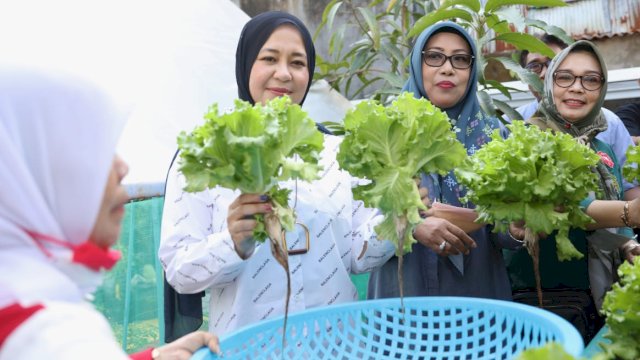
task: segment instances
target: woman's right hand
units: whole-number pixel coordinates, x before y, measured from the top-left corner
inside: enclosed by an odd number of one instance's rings
[[[463,230],[447,220],[432,216],[429,216],[420,224],[416,227],[413,235],[415,239],[441,256],[454,255],[462,253],[466,255],[470,252],[468,250],[477,246],[474,240]]]
[[[272,212],[272,206],[267,196],[258,194],[241,194],[229,205],[227,221],[228,230],[234,243],[236,251],[241,258],[245,259],[251,255],[255,246],[255,242],[252,236],[253,231],[257,224],[257,222],[254,217],[255,214],[264,214]]]
[[[524,221],[517,221],[509,224],[508,234],[509,234],[511,238],[515,239],[517,241],[521,242],[524,240],[525,234],[525,225]]]

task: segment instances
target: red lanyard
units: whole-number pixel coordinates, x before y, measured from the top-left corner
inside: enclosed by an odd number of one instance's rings
[[[121,257],[121,253],[116,250],[101,248],[92,242],[88,241],[75,245],[48,235],[28,230],[24,231],[30,236],[41,251],[48,257],[53,257],[52,253],[45,247],[44,242],[50,243],[70,249],[73,253],[72,262],[84,265],[95,271],[99,271],[102,269],[110,270]]]

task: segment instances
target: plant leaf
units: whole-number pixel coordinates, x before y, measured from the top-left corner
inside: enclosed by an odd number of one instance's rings
[[[470,159],[454,171],[458,179],[468,190],[465,200],[474,203],[481,221],[494,224],[496,231],[505,231],[508,223],[515,221],[524,221],[527,227],[535,233],[544,232],[549,234],[556,230],[557,256],[561,260],[583,256],[571,244],[567,237],[569,228],[576,227],[583,228],[593,220],[580,208],[580,204],[591,192],[598,192],[598,176],[591,170],[601,159],[588,147],[578,143],[570,135],[541,130],[535,126],[526,126],[523,121],[514,121],[506,127],[512,132],[508,138],[503,139],[498,130],[493,132],[491,141],[473,154]],[[561,204],[564,212],[555,212],[556,207]]]
[[[401,77],[396,74],[390,73],[383,73],[379,76],[385,80],[394,87],[398,88],[402,88],[404,84],[405,80]]]
[[[362,200],[366,206],[380,209],[386,218],[376,229],[379,237],[393,241],[399,253],[410,250],[410,239],[405,240],[404,249],[398,249],[401,218],[405,219],[408,226],[404,233],[409,233],[421,220],[417,211],[424,208],[417,189],[414,178],[422,172],[431,173],[446,173],[466,158],[466,150],[456,139],[447,115],[425,99],[417,99],[410,93],[403,93],[388,107],[382,106],[378,101],[370,100],[361,102],[348,112],[344,120],[344,128],[346,133],[337,157],[340,167],[356,177],[371,180],[368,184],[354,187],[354,198]]]
[[[501,19],[506,21],[512,26],[514,26],[517,32],[524,32],[526,26],[526,22],[524,17],[519,9],[515,7],[500,8],[502,9],[492,12]],[[508,32],[513,32],[510,28]]]
[[[456,5],[460,5],[468,7],[468,8],[477,13],[479,13],[481,8],[481,5],[479,0],[446,0],[440,5],[439,9],[444,9],[452,7]]]
[[[337,12],[343,3],[344,2],[340,1],[334,4],[331,8],[326,18],[326,19],[327,28],[330,32],[333,27],[333,23]],[[323,15],[323,22],[324,20],[324,13]]]
[[[463,9],[446,9],[444,10],[438,10],[425,15],[418,20],[413,27],[409,32],[408,36],[411,37],[415,36],[421,33],[423,30],[439,21],[449,19],[459,18],[471,22],[472,20],[472,15],[467,11]]]
[[[523,5],[535,7],[547,7],[566,6],[567,4],[562,0],[488,0],[485,6],[485,12],[492,12],[496,9],[502,7],[512,5]]]
[[[537,28],[542,30],[546,33],[556,36],[567,44],[571,44],[575,41],[565,32],[565,30],[559,27],[553,25],[549,25],[543,21],[539,20],[531,19],[526,19],[526,25]]]
[[[483,90],[479,90],[477,95],[478,95],[479,102],[481,107],[484,112],[491,116],[496,116],[496,111],[495,106],[493,103],[493,99],[489,96],[487,92]]]
[[[487,26],[493,30],[497,34],[511,32],[508,21],[505,20],[500,18],[496,15],[492,14],[486,17]],[[488,33],[487,36],[489,35]]]
[[[506,33],[495,36],[495,40],[499,40],[504,41],[513,45],[520,50],[527,50],[534,53],[539,53],[544,55],[550,58],[554,58],[555,54],[549,47],[540,40],[534,36],[524,33]]]
[[[510,99],[511,99],[511,94],[509,93],[509,89],[513,89],[514,88],[509,88],[505,86],[500,82],[493,80],[485,80],[485,85],[488,85],[486,89],[495,89],[499,91],[506,97]]]
[[[511,119],[511,121],[517,120],[522,118],[522,115],[509,105],[501,100],[493,99],[493,101],[496,107]]]
[[[373,49],[377,51],[380,47],[380,30],[377,22],[376,17],[373,13],[369,8],[361,7],[357,8],[365,20],[368,26],[370,33],[370,35],[373,41]]]
[[[290,97],[280,97],[269,101],[264,105],[258,104],[254,105],[236,99],[234,111],[222,114],[218,110],[217,104],[212,105],[205,117],[205,123],[197,127],[190,133],[183,132],[178,136],[179,158],[179,171],[185,176],[187,192],[196,192],[219,186],[231,189],[237,189],[244,193],[270,194],[284,194],[277,186],[278,181],[296,178],[310,181],[318,178],[319,166],[319,154],[323,148],[324,137],[317,129],[314,121],[296,104],[291,104]],[[256,230],[256,240],[263,241],[267,238],[263,223]],[[290,212],[282,210],[280,220],[285,227],[290,223]],[[280,205],[287,206],[286,199]]]
[[[329,15],[332,11],[333,8],[336,7],[336,2],[337,4],[338,0],[331,0],[326,6],[323,12],[322,16],[321,21],[313,36],[313,40],[316,41],[319,34],[325,27],[327,23]],[[333,30],[331,25],[330,27],[328,27],[329,31]],[[335,17],[335,13],[334,11],[334,15]],[[342,3],[342,1],[339,2]],[[338,7],[340,6],[339,4]]]
[[[509,58],[501,57],[496,57],[492,59],[494,59],[501,62],[507,69],[515,73],[518,78],[522,81],[529,85],[533,90],[539,93],[542,93],[543,84],[538,75],[528,70],[523,68],[516,62]]]
[[[397,0],[391,0],[388,5],[386,9],[386,11],[387,13],[391,11],[391,10],[395,5],[397,2]]]

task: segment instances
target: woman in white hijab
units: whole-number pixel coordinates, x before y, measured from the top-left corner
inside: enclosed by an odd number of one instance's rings
[[[128,170],[127,165],[113,153],[124,119],[106,96],[95,87],[69,76],[4,66],[0,68],[0,360],[41,359],[126,359],[106,320],[86,299],[100,282],[102,273],[112,267],[120,255],[109,248],[117,239],[128,196],[120,182]],[[194,351],[203,346],[218,351],[217,338],[210,334],[200,332],[190,334],[172,343],[134,355],[133,359],[188,359]]]

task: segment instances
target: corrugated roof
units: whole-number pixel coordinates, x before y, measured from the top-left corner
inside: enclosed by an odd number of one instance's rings
[[[543,8],[522,8],[526,17],[543,21],[549,24],[563,28],[567,33],[575,39],[593,39],[623,35],[640,32],[640,1],[634,0],[581,0],[571,2],[565,7]]]
[[[524,6],[518,6],[525,17],[543,21],[548,24],[563,28],[573,39],[594,39],[640,33],[640,1],[636,0],[577,0],[568,2],[568,6],[564,7],[540,8],[531,8]],[[489,53],[497,53],[513,51],[515,47],[503,42],[491,42],[482,50]],[[530,27],[527,31],[533,31]]]

